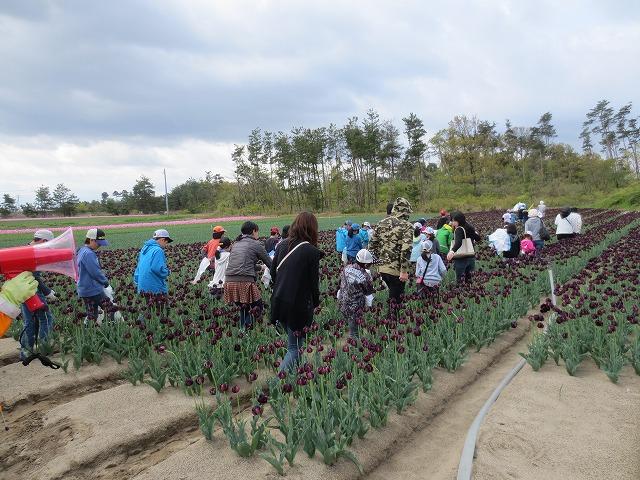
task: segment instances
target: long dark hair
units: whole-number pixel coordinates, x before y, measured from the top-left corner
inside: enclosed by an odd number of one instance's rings
[[[309,212],[300,212],[291,225],[289,232],[290,243],[306,241],[315,246],[318,246],[318,222],[316,216]]]
[[[420,234],[422,229],[420,228],[422,227],[415,227],[414,230],[414,237],[418,237]]]
[[[458,222],[460,226],[465,226],[466,224],[466,218],[464,214],[461,212],[457,211],[452,213],[451,218],[454,221]]]

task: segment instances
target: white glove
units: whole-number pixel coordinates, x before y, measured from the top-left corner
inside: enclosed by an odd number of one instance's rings
[[[114,297],[114,292],[112,287],[113,286],[109,285],[108,286],[104,288],[104,293],[112,302]]]
[[[365,304],[367,307],[371,307],[373,304],[374,299],[374,295],[372,293],[371,295],[367,295],[365,298]]]
[[[55,291],[51,290],[51,291],[45,298],[49,301],[53,301],[57,299]]]

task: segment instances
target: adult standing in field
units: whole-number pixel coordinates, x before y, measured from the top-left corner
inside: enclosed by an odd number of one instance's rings
[[[46,285],[41,276],[40,272],[34,272],[33,275],[38,284],[37,292],[36,293],[44,305],[44,308],[40,309],[35,312],[31,312],[25,304],[22,304],[21,309],[23,321],[23,329],[20,335],[19,340],[21,345],[20,360],[24,360],[31,354],[36,343],[36,334],[38,337],[38,341],[46,339],[53,327],[54,319],[52,312],[48,307],[48,302],[56,299],[55,292]],[[54,235],[50,230],[40,229],[35,232],[32,240],[28,245],[38,245],[54,239]]]
[[[288,339],[287,352],[280,366],[280,371],[291,371],[296,365],[309,328],[312,324],[314,311],[320,304],[319,279],[319,263],[324,254],[318,247],[318,222],[316,217],[308,212],[302,212],[296,218],[290,228],[289,237],[280,243],[270,270],[273,283],[273,293],[271,299],[271,322],[279,324],[286,328]]]
[[[139,294],[146,294],[155,296],[168,294],[167,280],[170,271],[167,265],[164,249],[173,241],[166,229],[159,229],[154,232],[153,237],[145,242],[139,253],[137,265],[133,277],[133,279]]]
[[[113,297],[113,290],[106,276],[102,270],[97,253],[100,247],[104,247],[109,245],[104,230],[93,228],[87,231],[84,245],[78,250],[77,259],[79,276],[77,286],[77,294],[84,302],[86,309],[86,314],[87,320],[97,321],[98,317],[98,310],[101,305],[107,310],[111,305],[110,297]],[[110,319],[113,319],[114,312],[109,312]]]
[[[533,208],[528,211],[529,217],[524,226],[525,231],[531,232],[532,237],[537,253],[541,251],[544,246],[544,240],[547,239],[548,241],[548,234],[544,226],[542,221],[539,217],[537,209]]]
[[[394,203],[390,214],[378,223],[375,237],[370,243],[370,250],[380,263],[378,269],[389,290],[389,300],[391,306],[400,304],[402,295],[405,290],[405,285],[409,278],[409,272],[411,268],[410,257],[412,248],[413,226],[408,220],[412,210],[410,202],[402,197],[398,197]]]
[[[224,283],[224,299],[226,303],[234,304],[240,307],[240,325],[247,329],[253,322],[252,310],[262,308],[262,300],[261,293],[257,285],[257,273],[256,269],[258,261],[262,261],[267,268],[271,267],[272,261],[266,251],[263,243],[258,240],[259,228],[257,224],[251,221],[245,221],[241,227],[241,234],[231,248]]]
[[[475,269],[475,253],[468,252],[466,253],[458,252],[461,248],[466,249],[463,245],[468,243],[467,239],[471,240],[472,247],[475,242],[480,242],[481,238],[476,232],[474,227],[466,221],[465,215],[460,212],[454,212],[451,217],[452,219],[451,223],[454,230],[454,239],[447,257],[447,261],[453,261],[457,282],[458,284],[471,282],[472,273]]]
[[[554,221],[556,228],[556,235],[559,241],[562,241],[576,236],[580,231],[582,224],[581,216],[577,214],[579,218],[575,216],[572,217],[572,212],[570,208],[566,207],[557,215]]]
[[[582,216],[577,212],[577,208],[575,207],[571,207],[570,209],[570,213],[568,217],[569,221],[574,225],[574,231],[577,235],[581,234],[582,224]]]

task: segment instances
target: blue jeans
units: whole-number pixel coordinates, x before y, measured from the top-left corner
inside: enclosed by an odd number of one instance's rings
[[[258,301],[250,304],[244,304],[236,303],[240,308],[240,326],[243,328],[247,328],[252,325],[254,321],[254,317],[251,311],[255,309],[259,310],[259,314],[262,310],[262,301]]]
[[[542,240],[534,240],[534,244],[536,249],[536,253],[539,253],[542,249],[544,246],[544,241]]]
[[[31,312],[24,304],[21,307],[24,326],[24,330],[19,339],[22,349],[20,355],[21,359],[26,356],[32,351],[35,344],[35,327],[36,319],[39,323],[38,340],[44,340],[48,337],[49,333],[53,327],[54,319],[52,314],[47,305],[46,299],[43,294],[37,293],[40,300],[45,304],[45,308],[39,310],[35,312]]]
[[[86,315],[88,319],[95,321],[98,317],[98,309],[101,305],[105,303],[109,305],[112,303],[107,296],[103,293],[102,293],[89,297],[82,297],[83,302],[84,301],[86,309]],[[107,318],[112,321],[114,320],[114,312],[108,313],[105,310],[105,319]]]
[[[294,331],[287,327],[288,339],[288,343],[287,352],[280,366],[280,371],[290,372],[296,368],[299,361],[300,355],[299,349],[304,345],[306,335],[302,332],[299,332],[299,336],[295,335]]]

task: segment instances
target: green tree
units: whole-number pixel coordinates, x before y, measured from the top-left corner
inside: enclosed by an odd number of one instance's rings
[[[20,206],[23,214],[28,217],[34,218],[38,216],[38,209],[31,203],[26,203]]]
[[[51,195],[52,204],[56,211],[58,213],[64,216],[70,216],[74,215],[77,206],[80,200],[63,184],[58,184]]]
[[[404,160],[401,166],[401,177],[409,181],[412,175],[420,171],[423,164],[424,156],[427,149],[427,145],[424,140],[426,133],[423,122],[416,114],[410,112],[409,116],[402,119],[405,128],[404,132],[407,137],[408,146],[405,152]]]
[[[161,199],[156,198],[154,187],[149,178],[143,175],[137,180],[132,189],[131,195],[126,195],[122,192],[123,199],[128,200],[133,207],[143,213],[151,213],[159,211],[161,208]]]
[[[35,206],[41,215],[45,216],[53,207],[53,202],[50,190],[48,186],[41,185],[35,192]]]
[[[15,198],[10,195],[5,193],[3,196],[3,201],[0,205],[0,215],[4,218],[8,217],[14,213],[18,210]]]

